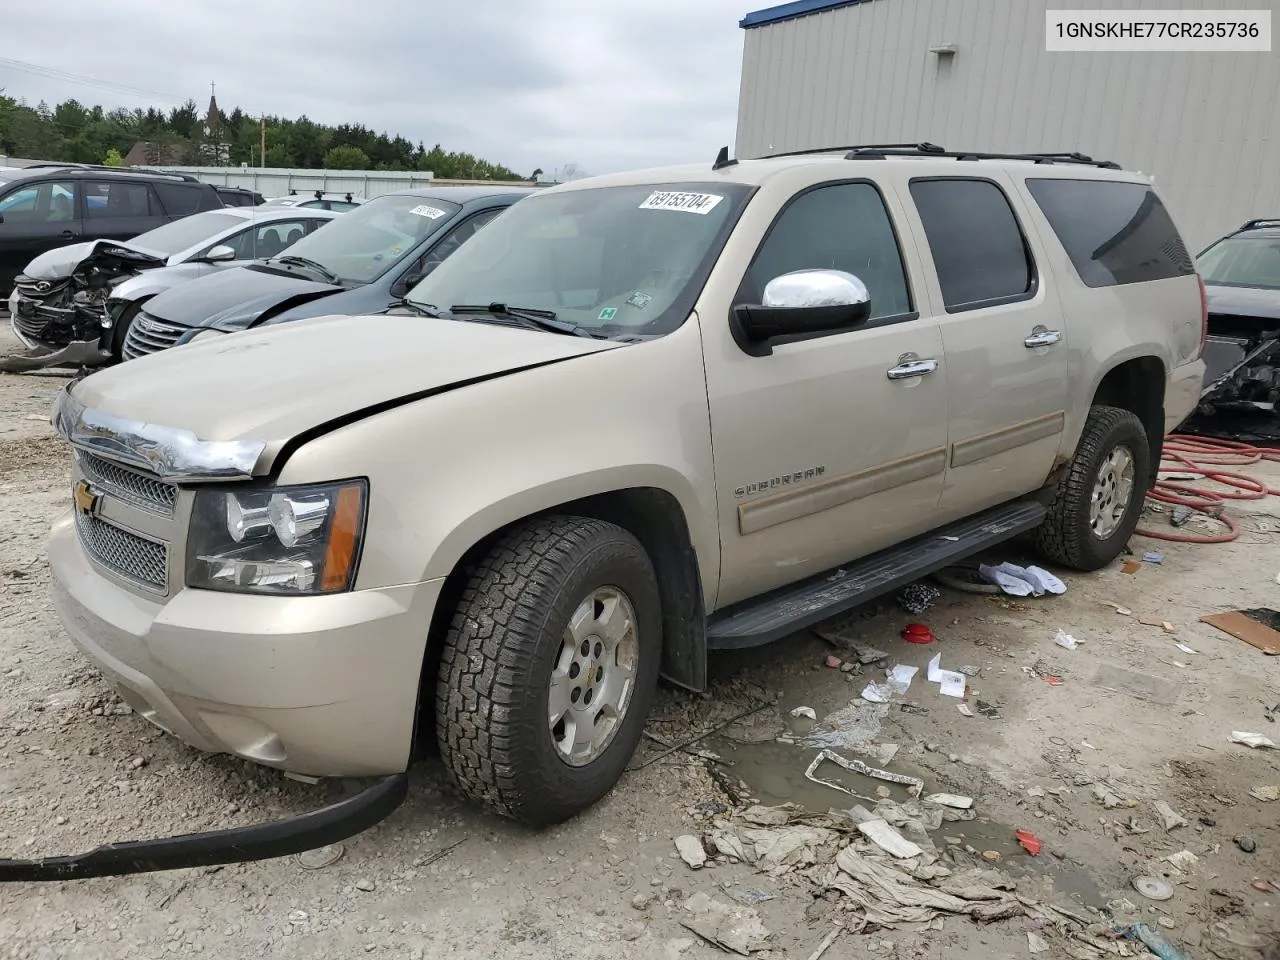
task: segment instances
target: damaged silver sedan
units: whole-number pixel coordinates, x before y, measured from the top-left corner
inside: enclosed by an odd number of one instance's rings
[[[97,367],[118,361],[128,327],[147,300],[179,284],[252,260],[274,256],[341,213],[317,209],[231,207],[192,215],[124,241],[99,240],[56,248],[33,259],[16,279],[9,303],[12,328],[26,350],[18,355],[0,358],[0,371],[19,372],[58,366]]]

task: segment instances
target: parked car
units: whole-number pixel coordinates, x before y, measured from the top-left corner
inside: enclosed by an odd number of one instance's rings
[[[215,185],[214,188],[225,206],[248,206],[261,205],[265,203],[265,199],[260,193],[243,188],[219,185]]]
[[[1196,258],[1207,289],[1208,335],[1205,358],[1207,365],[1201,412],[1212,415],[1218,407],[1243,405],[1280,413],[1280,219],[1255,219],[1210,245]]]
[[[66,165],[37,165],[20,170],[0,185],[0,300],[7,299],[14,277],[31,259],[43,252],[83,240],[127,240],[163,224],[200,211],[222,209],[224,205],[214,188],[188,175]]]
[[[28,264],[16,281],[9,303],[12,327],[21,341],[41,354],[28,368],[66,363],[99,364],[119,359],[125,333],[143,302],[179,284],[253,260],[273,257],[340,214],[328,211],[285,208],[230,207],[193,215],[146,232],[129,241],[96,241],[74,244],[43,253]]]
[[[213,340],[89,375],[59,395],[53,422],[75,448],[74,499],[47,543],[57,607],[69,634],[141,715],[194,745],[312,777],[387,775],[357,807],[366,825],[402,798],[417,733],[435,737],[446,770],[468,796],[533,826],[561,821],[593,803],[615,783],[640,739],[659,676],[694,692],[706,689],[708,650],[753,647],[802,629],[1025,532],[1055,564],[1088,572],[1115,562],[1135,528],[1169,428],[1195,406],[1203,373],[1203,289],[1180,235],[1149,178],[1082,157],[844,148],[828,154],[694,165],[597,177],[549,188],[518,203],[426,276],[398,309],[383,315],[327,318]],[[199,844],[197,856],[244,857],[236,833]],[[300,822],[272,831],[302,843]],[[152,855],[146,843],[127,848],[131,863]],[[105,869],[100,861],[69,859],[73,869]],[[315,237],[335,237],[355,212]]]
[[[287,255],[197,280],[157,296],[138,313],[123,344],[123,358],[131,359],[202,337],[235,332],[266,323],[280,323],[331,314],[373,313],[389,308],[414,282],[513,202],[532,192],[532,188],[446,187],[412,190],[377,198],[347,213],[329,229],[300,241]]]
[[[291,191],[289,195],[270,199],[264,202],[271,205],[279,205],[342,211],[348,211],[366,202],[364,198],[355,196],[351,193],[335,194],[331,193],[327,194],[322,191],[315,191],[313,195],[298,195],[295,191]]]

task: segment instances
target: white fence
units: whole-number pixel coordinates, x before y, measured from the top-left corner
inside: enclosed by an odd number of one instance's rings
[[[268,198],[288,195],[292,190],[302,196],[317,191],[336,194],[350,193],[360,197],[371,198],[416,187],[448,185],[490,184],[495,181],[438,179],[429,171],[398,172],[391,171],[327,170],[274,168],[176,166],[149,166],[148,169],[188,174],[210,184],[248,188]],[[42,161],[0,157],[0,166],[23,167]],[[507,186],[534,185],[531,181],[504,182]]]

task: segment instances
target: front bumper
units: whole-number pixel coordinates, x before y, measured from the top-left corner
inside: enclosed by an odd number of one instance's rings
[[[48,546],[56,608],[74,644],[99,667],[127,702],[145,718],[200,750],[231,754],[291,773],[333,777],[377,776],[403,772],[410,762],[427,629],[443,580],[317,597],[270,597],[181,589],[163,601],[139,595],[98,567],[82,549],[70,511],[54,524]]]

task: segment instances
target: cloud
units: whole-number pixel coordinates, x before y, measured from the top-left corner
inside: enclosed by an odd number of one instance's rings
[[[189,97],[204,106],[213,80],[221,107],[335,123],[352,122],[455,150],[464,150],[520,170],[574,163],[593,173],[713,157],[720,145],[733,142],[742,42],[737,20],[753,5],[742,0],[541,0],[536,4],[497,0],[423,6],[400,0],[354,5],[336,0],[224,0],[217,4],[172,3],[159,0],[60,0],[56,18],[35,4],[22,3],[4,12],[5,56],[103,82],[99,88],[0,65],[0,86],[8,95],[52,103],[69,97],[106,106],[173,105],[120,90],[120,86],[160,92],[179,102]]]

